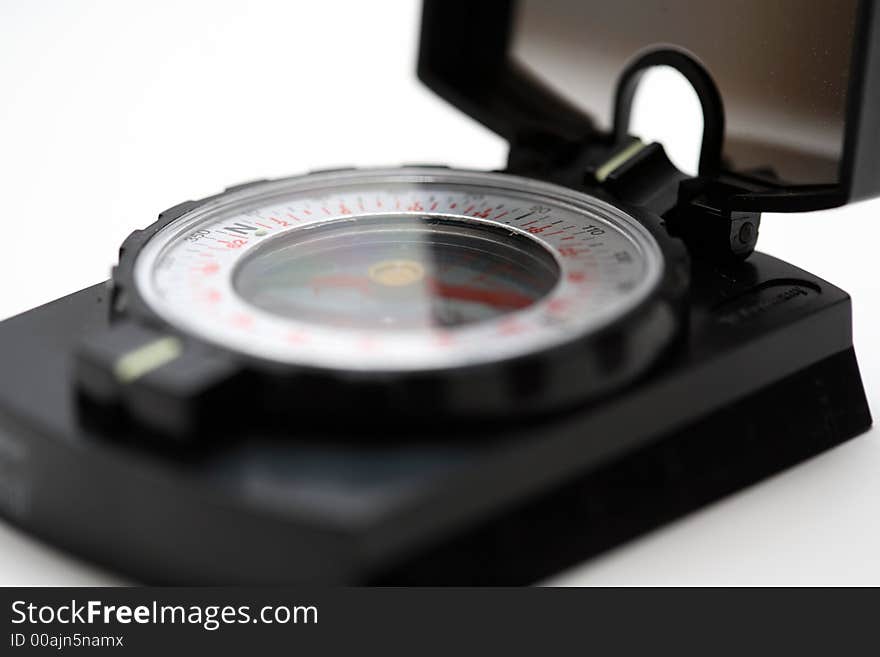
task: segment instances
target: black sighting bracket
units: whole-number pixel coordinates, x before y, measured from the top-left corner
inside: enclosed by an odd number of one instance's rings
[[[642,205],[665,217],[671,230],[688,242],[697,257],[745,257],[754,249],[761,212],[801,212],[828,208],[880,195],[880,72],[880,16],[874,0],[858,0],[849,45],[849,54],[841,148],[835,179],[826,184],[798,183],[764,175],[770,167],[737,171],[722,157],[726,138],[724,92],[697,59],[671,41],[636,54],[617,77],[612,131],[602,130],[590,116],[545,85],[511,55],[517,15],[517,0],[486,0],[477,4],[461,0],[424,0],[418,71],[419,78],[440,96],[510,142],[508,170],[582,188],[605,190],[623,202]],[[672,165],[659,144],[643,144],[628,133],[630,109],[639,80],[647,68],[660,65],[674,67],[692,84],[702,106],[704,126],[698,176],[687,176]]]

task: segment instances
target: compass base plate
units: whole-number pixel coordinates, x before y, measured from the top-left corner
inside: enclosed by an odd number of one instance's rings
[[[255,435],[185,458],[129,442],[89,434],[78,421],[70,383],[71,353],[82,336],[100,329],[108,317],[104,285],[95,286],[1,323],[0,332],[0,514],[42,538],[141,581],[168,583],[524,582],[539,578],[799,461],[868,429],[870,418],[852,350],[850,300],[844,292],[786,263],[759,254],[733,269],[695,272],[688,333],[654,371],[623,391],[583,409],[495,432],[483,425],[472,440],[462,435],[380,444],[352,440],[329,443],[320,436],[292,432],[289,441]]]

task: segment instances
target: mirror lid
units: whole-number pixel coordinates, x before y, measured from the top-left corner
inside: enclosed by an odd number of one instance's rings
[[[880,195],[880,15],[874,0],[852,0],[852,11],[833,45],[850,56],[842,72],[839,124],[839,142],[827,179],[814,180],[797,172],[783,179],[778,170],[786,171],[780,153],[809,172],[812,155],[767,141],[768,128],[753,131],[765,140],[748,152],[725,120],[724,113],[749,130],[748,120],[772,115],[771,99],[751,93],[749,110],[737,114],[743,95],[743,70],[736,71],[740,78],[732,82],[721,60],[735,61],[742,56],[739,48],[723,49],[725,21],[704,22],[698,28],[722,26],[722,33],[692,40],[687,37],[697,28],[689,11],[685,18],[681,0],[665,1],[663,22],[644,17],[649,36],[639,35],[638,24],[625,14],[633,0],[582,0],[578,3],[546,2],[520,8],[515,0],[424,0],[418,70],[419,78],[438,95],[514,144],[538,135],[542,143],[563,149],[618,140],[624,137],[629,111],[621,111],[621,100],[631,101],[641,64],[663,63],[665,55],[680,53],[717,84],[721,113],[717,147],[711,148],[713,120],[705,115],[707,103],[703,102],[705,126],[700,175],[743,179],[750,190],[730,198],[730,208],[754,211],[803,211],[831,207]],[[568,48],[579,44],[563,43],[577,73],[605,85],[601,93],[585,99],[586,111],[553,89],[547,75],[539,76],[515,54],[520,9],[548,17],[552,5],[557,11],[556,20],[571,21],[575,38],[602,48],[603,58]],[[821,45],[791,38],[791,13],[778,14],[763,25],[764,32],[785,29],[783,48],[792,48],[795,59],[777,67],[782,71],[809,71],[808,57],[822,57]],[[805,73],[796,82],[802,93],[795,106],[809,109],[814,100],[827,91],[827,79]],[[608,64],[607,51],[623,52],[606,79],[598,71]],[[601,19],[577,25],[577,16],[604,11]],[[747,76],[767,72],[758,58],[758,68],[744,69]],[[733,3],[699,3],[717,11]],[[714,51],[700,50],[700,43],[723,44]],[[835,0],[821,0],[830,12],[836,10]],[[565,35],[558,28],[548,34],[555,41]],[[797,53],[806,53],[800,68]],[[714,164],[709,151],[718,151]],[[615,11],[624,18],[615,23]],[[762,88],[756,81],[751,90]],[[767,170],[778,171],[768,178]]]

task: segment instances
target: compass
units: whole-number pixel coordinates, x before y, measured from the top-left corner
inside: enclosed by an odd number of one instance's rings
[[[851,299],[827,281],[756,250],[762,213],[819,210],[878,195],[877,149],[880,16],[873,3],[817,2],[809,22],[793,6],[764,12],[761,3],[717,21],[724,3],[669,2],[662,15],[630,1],[576,3],[425,0],[417,75],[428,87],[510,144],[504,171],[466,171],[437,165],[333,170],[236,185],[208,198],[180,203],[125,239],[109,279],[0,324],[0,514],[50,541],[146,581],[176,583],[530,583],[865,432],[871,421],[853,346]],[[655,66],[673,67],[694,89],[704,117],[698,172],[679,171],[661,144],[645,142],[630,132],[631,105],[643,73]],[[589,94],[575,106],[560,94],[541,54],[580,51],[572,63]],[[759,34],[746,49],[740,37]],[[534,44],[551,37],[553,50]]]
[[[446,368],[520,356],[582,338],[619,319],[657,289],[663,268],[663,256],[655,239],[636,220],[607,203],[529,180],[494,174],[405,169],[379,172],[334,173],[257,186],[214,200],[157,230],[136,257],[134,284],[148,306],[165,320],[217,345],[285,363],[370,370],[413,370]]]
[[[324,407],[314,390],[333,389],[328,406],[369,386],[372,399],[383,398],[371,411],[409,415],[431,404],[435,416],[534,412],[586,400],[617,385],[652,364],[677,331],[675,307],[682,293],[683,248],[645,221],[602,199],[541,181],[511,175],[425,167],[339,171],[247,185],[163,215],[159,222],[127,239],[114,279],[119,332],[133,331],[134,340],[119,339],[120,349],[101,354],[99,366],[127,388],[158,385],[149,375],[186,351],[224,360],[236,376],[271,377],[295,386],[302,375],[321,382],[309,392],[310,404]],[[133,361],[138,365],[119,378],[119,366]]]

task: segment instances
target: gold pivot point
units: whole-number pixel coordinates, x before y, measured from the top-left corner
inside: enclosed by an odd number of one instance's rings
[[[376,263],[369,268],[369,276],[371,280],[379,284],[392,287],[406,286],[422,280],[425,274],[424,266],[413,260],[387,260]]]

